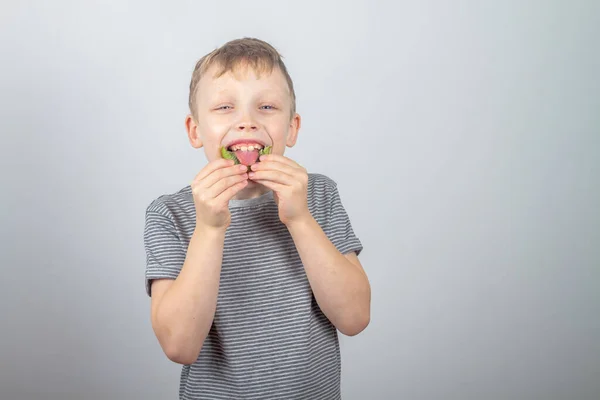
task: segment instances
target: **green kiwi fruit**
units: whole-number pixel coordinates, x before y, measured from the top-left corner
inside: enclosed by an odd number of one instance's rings
[[[228,151],[226,147],[221,147],[221,154],[222,158],[234,161],[236,165],[240,163],[236,156],[234,152],[232,152]],[[272,148],[272,146],[269,146],[265,147],[259,151],[259,157],[263,155],[271,154]],[[248,170],[250,170],[250,167],[248,167]]]

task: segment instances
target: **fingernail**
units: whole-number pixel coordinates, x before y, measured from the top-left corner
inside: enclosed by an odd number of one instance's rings
[[[249,178],[253,178],[255,174],[254,172],[249,172],[248,175]]]
[[[247,170],[247,166],[245,165],[240,165],[239,169],[242,171],[246,171]]]

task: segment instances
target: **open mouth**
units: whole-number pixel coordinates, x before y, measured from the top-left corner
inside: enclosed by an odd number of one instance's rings
[[[246,144],[238,143],[240,144],[235,144],[228,147],[227,150],[231,152],[240,151],[238,150],[246,151],[261,150],[265,147],[261,144],[257,143],[250,143]]]
[[[227,147],[221,147],[221,154],[223,158],[233,160],[237,164],[247,165],[249,171],[251,165],[259,161],[259,157],[262,155],[271,153],[272,146],[264,146],[261,144],[252,142],[254,143],[237,143]]]

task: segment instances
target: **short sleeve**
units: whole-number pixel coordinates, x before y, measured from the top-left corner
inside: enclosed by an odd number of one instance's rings
[[[333,185],[330,185],[330,195],[328,196],[329,204],[329,212],[328,221],[325,232],[330,240],[342,254],[347,254],[354,251],[357,255],[361,253],[363,247],[361,242],[355,234],[352,227],[350,219],[342,203],[336,184],[332,181]]]
[[[173,279],[177,278],[185,260],[186,254],[174,223],[170,217],[155,211],[147,210],[145,217],[144,242],[146,254],[146,263],[145,282],[147,295],[151,296],[151,282],[155,279]]]

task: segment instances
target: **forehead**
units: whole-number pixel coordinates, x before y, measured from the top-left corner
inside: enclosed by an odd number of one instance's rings
[[[234,67],[232,71],[225,71],[222,75],[217,77],[217,74],[221,72],[221,68],[217,65],[213,65],[205,71],[198,84],[198,91],[197,96],[202,97],[205,95],[214,95],[219,93],[232,92],[240,89],[260,91],[269,91],[289,95],[289,90],[287,82],[283,74],[280,69],[276,67],[271,71],[263,71],[257,70],[251,66],[241,65]]]

